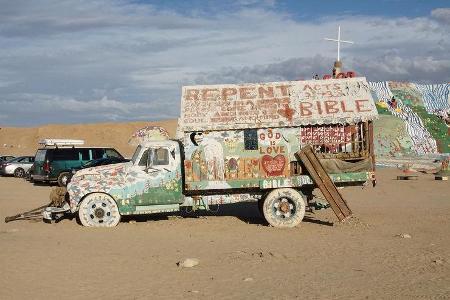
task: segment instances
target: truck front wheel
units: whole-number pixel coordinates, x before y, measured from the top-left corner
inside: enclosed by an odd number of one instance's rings
[[[301,222],[305,214],[306,205],[305,198],[301,193],[294,189],[290,188],[279,188],[281,189],[276,189],[267,194],[264,200],[262,207],[263,214],[267,222],[274,227],[285,228],[289,228],[294,227]]]
[[[121,216],[119,212],[118,207],[114,199],[109,195],[102,193],[93,193],[86,196],[82,201],[79,207],[78,213],[79,219],[82,225],[88,227],[113,227],[117,225],[120,221]]]

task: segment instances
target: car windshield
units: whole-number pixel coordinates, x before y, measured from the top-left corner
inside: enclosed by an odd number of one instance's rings
[[[131,160],[133,163],[134,164],[135,164],[138,157],[141,151],[142,147],[139,145],[136,149],[133,155]]]
[[[11,163],[12,162],[16,162],[23,158],[24,157],[15,157],[17,158],[13,158],[7,161],[7,162]]]

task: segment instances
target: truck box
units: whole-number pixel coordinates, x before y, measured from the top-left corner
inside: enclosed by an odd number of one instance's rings
[[[178,211],[183,206],[194,209],[207,208],[211,205],[252,200],[257,200],[261,211],[269,224],[279,227],[295,227],[303,218],[306,208],[313,205],[313,190],[316,186],[297,153],[308,144],[315,164],[321,164],[321,171],[317,174],[329,173],[327,184],[348,185],[363,184],[374,179],[373,120],[378,114],[365,78],[278,82],[254,84],[191,86],[182,87],[181,110],[177,132],[177,139],[171,140],[162,128],[150,128],[138,132],[137,136],[143,137],[129,163],[81,170],[74,175],[67,188],[68,194],[64,208],[57,208],[54,212],[78,213],[82,224],[88,226],[116,226],[122,215]],[[48,219],[52,218],[52,208],[43,215]]]

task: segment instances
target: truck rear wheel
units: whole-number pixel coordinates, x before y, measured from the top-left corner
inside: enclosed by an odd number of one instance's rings
[[[88,227],[113,227],[117,225],[120,221],[121,216],[119,212],[118,207],[114,199],[109,195],[102,193],[93,193],[86,196],[82,201],[79,207],[78,213],[79,219],[82,225]]]
[[[263,214],[267,222],[274,227],[285,228],[289,228],[294,227],[301,222],[305,214],[306,205],[305,198],[301,193],[294,189],[290,188],[279,188],[281,189],[276,189],[267,194],[264,200],[262,207]]]

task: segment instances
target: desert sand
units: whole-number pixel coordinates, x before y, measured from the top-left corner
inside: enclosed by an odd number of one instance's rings
[[[203,214],[198,217],[191,214],[165,215],[123,218],[118,227],[105,229],[86,228],[78,225],[75,219],[67,219],[55,224],[26,221],[0,223],[1,266],[0,285],[0,299],[298,299],[450,299],[450,181],[435,181],[432,175],[420,174],[417,181],[395,181],[400,171],[395,169],[379,169],[377,187],[352,187],[341,190],[354,213],[354,218],[344,223],[339,223],[330,209],[310,213],[298,227],[286,230],[267,227],[254,202],[230,206],[221,206],[218,213]],[[3,176],[0,180],[0,218],[46,204],[51,187],[34,185],[24,180]],[[197,258],[200,264],[192,268],[179,268],[176,263],[186,258]]]
[[[161,215],[144,217],[126,217],[116,228],[102,229],[83,228],[75,219],[66,219],[56,224],[28,221],[2,222],[5,217],[49,203],[50,186],[32,184],[24,180],[10,177],[0,177],[0,267],[0,299],[181,299],[365,299],[450,298],[450,181],[435,181],[433,175],[419,174],[419,181],[398,181],[394,178],[402,172],[395,169],[379,169],[377,173],[378,185],[374,188],[370,186],[345,188],[342,192],[354,213],[354,217],[346,223],[339,223],[330,209],[308,214],[300,226],[286,230],[268,227],[254,202],[220,207],[218,213]],[[135,148],[126,143],[134,131],[148,125],[163,125],[173,137],[175,132],[176,120],[154,123],[143,122],[127,123],[60,125],[50,125],[37,128],[1,128],[0,133],[0,154],[34,154],[40,138],[69,138],[84,139],[87,145],[113,146],[126,156],[130,156]],[[176,263],[187,258],[199,259],[199,265],[192,268],[179,268]]]

